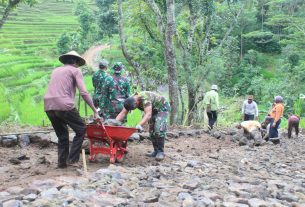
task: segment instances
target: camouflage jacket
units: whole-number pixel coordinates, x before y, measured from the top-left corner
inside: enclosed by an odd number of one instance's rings
[[[112,101],[112,106],[117,114],[120,113],[123,108],[123,106],[124,100],[130,96],[130,87],[129,80],[126,78],[119,75],[114,74],[113,76],[115,91],[116,89],[116,99]]]
[[[139,109],[143,111],[144,111],[144,108],[150,105],[152,105],[152,110],[153,114],[155,114],[159,112],[165,112],[170,111],[170,106],[168,102],[164,97],[154,92],[146,91],[144,91],[137,94],[141,96],[140,104],[138,108]]]
[[[119,75],[113,75],[114,85],[115,83],[116,94],[116,98],[117,100],[124,99],[128,98],[130,95],[130,84],[128,79]]]
[[[108,114],[114,112],[114,110],[111,104],[112,100],[116,99],[116,90],[115,90],[113,78],[108,74],[104,71],[100,70],[93,75],[92,80],[94,88],[94,92],[93,99],[95,106],[100,108],[102,113],[104,117],[108,118]]]

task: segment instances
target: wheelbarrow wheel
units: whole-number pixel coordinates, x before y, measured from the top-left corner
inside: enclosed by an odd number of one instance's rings
[[[117,151],[116,156],[116,162],[121,163],[125,161],[127,152],[119,149],[122,148],[126,149],[127,145],[126,143],[116,143],[117,150],[116,153]]]
[[[116,158],[116,162],[121,163],[125,161],[126,157],[126,153],[118,153]]]

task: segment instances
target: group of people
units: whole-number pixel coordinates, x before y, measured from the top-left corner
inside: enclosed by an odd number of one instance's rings
[[[130,96],[130,85],[129,80],[125,77],[121,75],[124,69],[124,65],[120,62],[115,63],[111,69],[113,74],[114,75],[110,75],[107,71],[108,67],[108,60],[102,60],[99,64],[99,68],[93,76],[92,81],[94,88],[93,100],[95,107],[100,109],[99,114],[104,120],[109,119],[115,119],[118,114],[122,111],[123,107],[124,100]]]
[[[240,124],[242,128],[253,137],[258,133],[262,133],[262,138],[266,141],[270,141],[276,144],[280,144],[280,139],[278,130],[281,123],[281,118],[283,117],[284,109],[283,98],[280,96],[275,96],[273,104],[270,110],[262,123],[253,120],[258,120],[258,110],[257,103],[253,99],[253,95],[249,95],[247,100],[245,100],[242,106],[242,116],[243,122]],[[295,128],[296,137],[299,132],[299,127],[300,117],[296,115],[289,114],[288,119],[288,138],[291,138],[292,133],[292,129]]]
[[[115,119],[119,121],[125,121],[128,113],[134,109],[138,109],[144,112],[142,119],[135,127],[140,131],[144,130],[144,125],[149,122],[149,130],[152,143],[154,149],[152,153],[148,153],[147,156],[152,157],[159,161],[164,159],[164,145],[167,128],[168,113],[170,112],[170,104],[164,97],[154,92],[147,91],[143,91],[130,96],[130,85],[127,78],[121,76],[124,66],[122,63],[116,63],[112,68],[114,75],[107,74],[108,63],[105,59],[99,62],[99,69],[93,76],[92,81],[94,88],[93,99],[89,94],[85,85],[82,73],[79,67],[85,65],[86,61],[76,51],[72,51],[60,56],[59,59],[64,65],[53,70],[46,93],[44,97],[44,109],[53,127],[58,138],[58,168],[65,168],[69,166],[79,167],[80,150],[86,133],[86,124],[75,107],[75,98],[76,88],[78,88],[80,94],[87,104],[89,105],[93,112],[94,119]],[[70,149],[69,147],[69,138],[68,125],[76,133]]]
[[[152,157],[159,161],[164,159],[164,146],[165,138],[168,126],[167,122],[170,109],[170,105],[166,98],[157,93],[149,91],[138,92],[131,96],[129,80],[121,75],[125,65],[119,62],[114,64],[112,68],[113,76],[107,72],[108,66],[108,62],[105,60],[100,61],[99,68],[92,78],[94,89],[93,99],[89,94],[84,83],[82,72],[79,67],[85,65],[86,61],[76,51],[72,51],[60,56],[59,59],[64,65],[53,70],[47,90],[44,99],[44,109],[53,127],[58,138],[58,168],[65,168],[68,166],[79,166],[80,151],[86,132],[86,124],[75,107],[75,98],[76,88],[78,88],[80,94],[93,111],[93,115],[95,119],[115,119],[118,121],[126,121],[127,114],[134,109],[138,109],[144,112],[143,117],[136,127],[139,131],[143,131],[145,123],[149,123],[149,132],[153,147],[153,151],[146,156]],[[219,102],[218,89],[217,85],[212,85],[211,90],[205,94],[203,102],[208,118],[208,126],[211,130],[217,122],[217,112],[219,108]],[[274,105],[269,114],[269,122],[268,139],[278,142],[278,130],[284,110],[283,100],[281,96],[276,96]],[[258,118],[258,112],[257,105],[253,100],[253,96],[249,96],[247,101],[243,104],[242,111],[244,121],[247,122]],[[289,120],[290,137],[292,127],[298,129],[297,125],[298,121],[294,115]],[[72,128],[75,134],[71,147],[69,149],[69,139],[68,126]]]

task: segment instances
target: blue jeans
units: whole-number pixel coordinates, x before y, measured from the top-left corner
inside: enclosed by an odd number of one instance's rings
[[[272,119],[270,123],[269,138],[270,139],[272,140],[273,138],[275,142],[278,143],[279,141],[279,140],[275,138],[278,138],[278,129],[280,125],[281,121],[281,119],[280,119],[276,122],[275,127],[272,126],[274,122],[274,119]],[[276,140],[278,141],[275,141]]]
[[[253,120],[254,120],[255,116],[254,118],[254,115],[244,114],[244,121]]]

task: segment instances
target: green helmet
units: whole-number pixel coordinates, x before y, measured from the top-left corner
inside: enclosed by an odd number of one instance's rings
[[[124,68],[124,64],[123,66],[122,62],[117,62],[117,64],[116,62],[112,68],[114,71],[114,73],[121,73]]]

